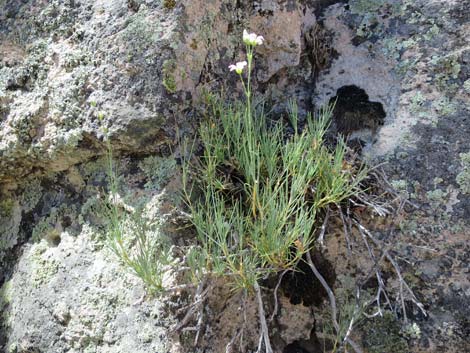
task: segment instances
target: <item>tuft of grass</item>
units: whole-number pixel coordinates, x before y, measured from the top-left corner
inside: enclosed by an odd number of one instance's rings
[[[159,225],[143,216],[143,210],[127,210],[119,196],[119,186],[117,174],[114,167],[112,146],[108,138],[106,138],[107,148],[107,167],[109,191],[109,197],[104,206],[107,221],[106,232],[106,243],[122,264],[136,276],[142,280],[149,294],[154,295],[164,290],[163,277],[173,262],[170,253],[170,245],[160,231]]]
[[[258,281],[271,273],[293,268],[313,246],[320,213],[330,204],[338,204],[355,193],[366,172],[364,168],[357,170],[345,161],[346,146],[341,139],[334,148],[330,149],[325,145],[324,137],[332,114],[332,107],[324,108],[316,114],[307,116],[307,126],[300,130],[297,108],[293,103],[288,116],[295,133],[289,135],[283,121],[270,121],[263,111],[251,109],[249,104],[226,104],[212,96],[209,100],[210,113],[201,124],[199,135],[203,145],[203,151],[194,164],[184,163],[183,174],[186,197],[192,216],[192,222],[197,232],[198,247],[189,258],[194,274],[209,274],[226,277],[235,289],[251,290]]]

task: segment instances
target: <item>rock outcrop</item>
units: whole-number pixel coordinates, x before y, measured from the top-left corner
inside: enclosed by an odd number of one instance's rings
[[[470,32],[469,1],[423,0],[267,0],[253,1],[213,0],[53,0],[2,0],[0,8],[0,350],[7,352],[185,352],[183,348],[168,338],[168,329],[174,322],[170,303],[147,298],[142,284],[118,265],[103,245],[99,201],[106,184],[105,135],[109,136],[122,178],[123,199],[131,204],[141,199],[163,223],[169,219],[169,202],[178,203],[177,161],[181,138],[192,136],[207,88],[239,94],[236,77],[229,75],[227,66],[243,57],[240,35],[245,27],[264,36],[267,44],[258,51],[255,72],[255,89],[271,104],[273,113],[281,115],[289,98],[298,100],[301,113],[339,98],[332,130],[346,133],[360,144],[363,156],[374,164],[382,163],[390,182],[409,202],[392,234],[402,266],[429,315],[425,317],[414,311],[406,330],[389,316],[363,327],[362,345],[370,352],[462,352],[470,350],[468,261],[470,224]],[[281,332],[283,348],[307,340],[315,318],[309,310],[297,309],[305,322],[291,339]]]

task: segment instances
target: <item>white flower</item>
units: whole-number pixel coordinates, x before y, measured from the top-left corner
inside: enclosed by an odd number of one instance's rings
[[[264,37],[262,36],[257,36],[256,39],[256,44],[258,45],[262,45],[264,41]]]
[[[229,67],[230,71],[236,71],[237,74],[241,74],[243,70],[247,65],[247,62],[245,61],[241,61],[243,62],[238,62],[234,65],[230,65]]]
[[[262,45],[264,41],[264,37],[258,35],[254,33],[248,33],[246,29],[243,32],[243,40],[245,44],[253,46],[260,45]]]

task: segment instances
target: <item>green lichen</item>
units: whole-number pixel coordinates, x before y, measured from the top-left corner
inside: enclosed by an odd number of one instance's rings
[[[362,15],[367,13],[376,12],[383,6],[389,2],[386,0],[353,0],[349,2],[351,11],[351,13],[355,14],[359,14]]]
[[[441,206],[445,205],[447,197],[448,197],[448,192],[441,189],[434,189],[436,190],[428,191],[426,195],[431,205],[431,207],[435,208],[439,208]]]
[[[457,111],[457,107],[455,103],[452,100],[445,96],[444,96],[439,99],[432,104],[434,108],[440,116],[447,116],[453,114]]]
[[[91,63],[91,55],[88,53],[80,49],[76,50],[65,53],[63,61],[63,66],[69,71],[77,67],[87,65]]]
[[[428,41],[434,39],[440,32],[440,28],[435,24],[433,24],[431,28],[423,35],[423,38]]]
[[[356,33],[358,37],[369,38],[373,35],[377,35],[384,34],[386,29],[384,22],[380,13],[382,9],[387,9],[392,17],[400,13],[401,9],[399,1],[389,0],[352,0],[349,1],[351,13],[362,17]]]
[[[455,93],[458,88],[458,84],[455,82],[458,78],[461,71],[461,65],[459,62],[459,57],[455,53],[450,55],[440,56],[433,56],[430,62],[432,68],[435,75],[434,81],[437,87],[440,91],[448,93]]]
[[[20,202],[22,208],[24,212],[28,212],[34,209],[34,208],[38,203],[41,198],[43,193],[43,189],[41,183],[38,179],[34,178],[26,181],[24,185],[21,193]]]
[[[18,352],[18,347],[17,343],[13,342],[15,343],[10,344],[8,348],[8,353],[14,353]]]
[[[173,9],[176,5],[176,0],[163,0],[163,6],[167,9]]]
[[[410,111],[415,114],[421,115],[426,113],[425,112],[424,105],[426,101],[426,99],[423,94],[419,91],[417,91],[411,100]]]
[[[134,60],[147,59],[146,55],[142,55],[150,48],[155,45],[160,38],[160,25],[157,18],[150,17],[149,11],[145,5],[141,5],[138,12],[128,18],[126,27],[121,35],[122,39],[125,43],[125,49],[128,59]]]
[[[363,328],[364,335],[363,336],[363,342],[369,353],[382,353],[386,352],[401,353],[406,353],[410,352],[407,340],[402,336],[401,327],[399,323],[392,313],[386,312],[383,317],[377,317],[367,322]]]
[[[391,183],[392,187],[402,195],[406,196],[407,197],[409,196],[408,187],[408,183],[406,180],[400,179],[402,180],[392,180]]]
[[[470,152],[466,152],[468,153],[461,153],[460,156],[461,161],[462,171],[457,175],[456,180],[460,187],[461,191],[465,194],[470,194]]]
[[[9,313],[7,309],[8,305],[12,302],[13,298],[13,292],[12,284],[11,280],[9,280],[4,283],[2,287],[0,287],[0,329],[2,329],[2,321],[5,326],[10,320],[9,319]]]
[[[402,331],[404,336],[405,336],[411,339],[419,339],[421,336],[421,330],[418,324],[414,322],[406,325]]]
[[[11,199],[5,199],[0,201],[0,219],[4,217],[4,218],[11,217],[13,210],[15,202]]]
[[[470,95],[470,79],[469,79],[464,82],[463,87],[467,94],[468,92]]]
[[[0,287],[0,308],[2,312],[4,308],[4,307],[11,302],[13,298],[12,295],[13,295],[12,284],[11,280],[9,280],[4,283],[2,287]]]
[[[174,158],[169,158],[154,156],[152,156],[145,159],[139,163],[139,167],[142,171],[146,177],[147,181],[145,185],[146,188],[156,189],[160,189],[169,181],[170,177],[174,174],[176,166],[176,162]]]
[[[3,250],[8,250],[14,243],[14,235],[13,237],[15,221],[12,225],[12,221],[14,210],[15,204],[14,200],[8,198],[0,201],[0,263],[1,265],[2,258],[1,254]]]
[[[18,88],[27,86],[31,84],[34,78],[35,81],[42,81],[47,78],[48,66],[43,64],[48,52],[48,43],[44,40],[38,40],[31,44],[27,51],[28,55],[27,57],[21,65],[12,67],[0,67],[0,97],[7,96],[9,87],[13,87]]]
[[[163,83],[163,84],[166,89],[169,93],[175,93],[177,89],[176,84],[176,82],[174,76],[168,74],[164,76]]]
[[[72,137],[65,135],[72,129],[81,127],[83,120],[83,108],[86,98],[86,92],[85,88],[87,84],[92,70],[92,66],[79,66],[74,69],[68,77],[63,89],[59,90],[57,94],[49,101],[49,106],[51,117],[50,119],[58,126],[63,128],[63,133],[58,133],[59,136],[64,136],[64,140],[68,140]]]
[[[58,261],[49,256],[48,258],[46,251],[49,248],[45,242],[41,242],[34,247],[30,258],[32,263],[32,274],[31,278],[36,288],[50,281],[51,278],[58,272],[60,264]]]
[[[169,93],[175,93],[177,90],[176,79],[175,81],[176,62],[173,60],[166,60],[163,64],[162,68],[163,76],[163,85]]]
[[[17,244],[18,240],[18,235],[20,226],[21,218],[21,211],[18,202],[15,200],[10,198],[6,198],[0,202],[0,269],[5,256],[8,252],[11,249]]]

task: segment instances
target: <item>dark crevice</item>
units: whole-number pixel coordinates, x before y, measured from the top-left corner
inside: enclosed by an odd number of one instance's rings
[[[305,306],[318,306],[327,298],[327,294],[321,284],[315,276],[306,261],[302,259],[299,263],[295,272],[287,273],[284,277],[281,287],[284,293],[289,299],[291,303],[295,305],[302,304]],[[332,264],[324,258],[320,252],[317,251],[312,254],[312,259],[319,272],[323,275],[329,286],[333,287],[336,279],[336,275]]]
[[[355,133],[359,135],[368,135],[369,137],[364,141],[364,136],[358,136],[363,142],[373,142],[380,126],[384,124],[386,114],[382,104],[378,102],[371,102],[365,90],[353,85],[349,85],[338,88],[336,96],[330,99],[329,104],[335,104],[332,117],[334,124],[335,132],[348,137]]]
[[[315,326],[311,331],[309,339],[303,340],[297,340],[289,344],[283,349],[283,353],[306,353],[329,352],[333,348],[330,341],[321,339],[318,338],[315,332]]]

